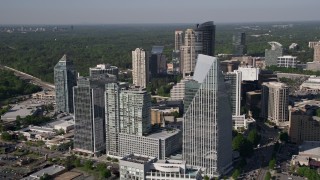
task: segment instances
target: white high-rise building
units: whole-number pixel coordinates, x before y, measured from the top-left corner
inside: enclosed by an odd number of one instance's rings
[[[105,108],[106,130],[106,145],[107,153],[112,155],[116,155],[119,151],[119,133],[123,133],[131,135],[141,136],[150,132],[151,128],[150,111],[151,105],[151,98],[150,94],[143,90],[139,89],[128,89],[130,90],[121,89],[117,83],[106,84],[105,97]]]
[[[144,87],[146,87],[149,81],[149,62],[146,53],[143,49],[139,48],[136,48],[135,51],[132,51],[132,72],[133,84],[137,86]]]
[[[186,83],[186,93],[185,102],[186,110],[184,115],[183,128],[183,158],[187,163],[188,165],[201,167],[205,174],[216,177],[224,174],[231,170],[232,162],[232,120],[230,103],[223,75],[219,67],[219,62],[217,58],[200,54],[198,58],[194,73],[193,80]]]
[[[228,90],[230,97],[232,109],[232,115],[235,116],[240,116],[241,102],[241,88],[242,76],[242,72],[237,70],[233,71],[235,72],[227,72],[225,75],[226,84],[228,85]]]
[[[287,85],[283,83],[277,82],[268,82],[262,84],[262,108],[261,117],[272,121],[278,125],[283,125],[283,123],[288,121],[288,115],[289,93],[289,89]]]
[[[185,32],[185,36],[184,45],[180,47],[181,55],[181,65],[180,70],[181,68],[184,77],[188,75],[192,75],[194,71],[196,64],[198,54],[201,54],[203,49],[202,48],[202,40],[203,40],[201,31],[195,31],[191,29],[187,29]]]

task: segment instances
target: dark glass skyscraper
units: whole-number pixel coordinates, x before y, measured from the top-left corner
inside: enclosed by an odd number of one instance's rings
[[[196,29],[194,30],[202,32],[202,44],[203,48],[202,53],[203,54],[211,56],[214,56],[215,50],[215,26],[212,20],[201,24],[198,24]]]
[[[105,151],[106,148],[105,143],[105,106],[104,95],[105,85],[112,82],[116,82],[116,78],[106,77],[102,76],[100,77],[88,77],[90,78],[80,77],[78,80],[78,84],[73,88],[74,94],[74,103],[75,125],[74,145],[75,151],[88,153],[89,154],[99,154]]]
[[[54,69],[54,80],[56,96],[56,111],[60,111],[69,113],[73,113],[73,92],[72,87],[76,85],[76,73],[74,69],[72,61],[68,60],[66,55],[64,55],[55,66]]]
[[[246,34],[243,32],[238,32],[233,35],[233,54],[238,55],[242,55],[246,54],[246,49],[247,51],[246,44]]]

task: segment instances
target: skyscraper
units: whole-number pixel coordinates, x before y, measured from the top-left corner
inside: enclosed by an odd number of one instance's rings
[[[215,50],[215,26],[212,20],[201,24],[198,24],[196,29],[194,30],[202,33],[202,54],[212,56],[214,56]]]
[[[147,57],[146,53],[143,49],[139,48],[136,48],[135,51],[132,51],[132,71],[133,83],[134,85],[142,87],[146,87],[149,81],[149,61]]]
[[[277,61],[278,57],[279,57],[283,55],[283,49],[281,44],[277,42],[267,42],[271,45],[271,49],[266,49],[265,52],[265,63],[267,66],[276,65],[277,65]]]
[[[196,28],[194,30],[192,29],[188,29],[185,31],[184,38],[184,43],[180,48],[181,53],[180,70],[182,73],[184,77],[193,74],[197,59],[197,54],[202,54],[212,56],[214,55],[215,47],[215,26],[211,20],[207,22],[201,24],[197,24]]]
[[[151,51],[151,55],[149,58],[149,71],[151,75],[151,77],[155,77],[162,74],[162,75],[167,73],[167,59],[165,55],[163,53],[164,46],[153,46]]]
[[[197,58],[196,60],[198,54],[202,53],[203,48],[202,45],[202,32],[198,31],[195,31],[191,29],[187,29],[185,33],[185,38],[184,45],[180,47],[181,51],[181,61],[180,66],[181,64],[180,70],[181,68],[184,77],[189,75],[193,75],[194,70],[196,63]]]
[[[228,72],[225,74],[225,78],[229,95],[231,101],[232,113],[233,116],[240,116],[241,102],[241,87],[242,75],[241,71],[236,70],[233,72]]]
[[[320,62],[320,42],[318,42],[314,47],[314,57],[313,61],[316,62]]]
[[[114,66],[109,65],[111,64],[99,64],[95,67],[91,68],[89,68],[89,73],[91,77],[95,77],[99,76],[103,74],[111,74],[116,76],[117,78],[118,76],[119,71],[118,67]]]
[[[76,73],[74,69],[72,61],[69,60],[66,55],[63,55],[63,56],[55,66],[54,69],[54,79],[56,98],[56,111],[58,112],[60,111],[69,113],[73,113],[73,92],[72,87],[76,85]]]
[[[272,121],[277,124],[275,125],[280,125],[284,122],[288,121],[288,116],[289,94],[289,88],[284,83],[276,82],[269,82],[267,83],[263,83],[262,86],[262,103],[261,107],[262,107],[261,117]]]
[[[193,80],[186,83],[186,95],[185,99],[188,100],[186,111],[184,115],[183,128],[183,159],[190,165],[195,166],[199,166],[205,169],[204,173],[213,176],[219,176],[229,171],[232,164],[232,124],[231,109],[223,75],[219,68],[219,61],[214,57],[199,54],[198,59],[193,78]]]
[[[106,83],[114,82],[117,80],[114,78],[91,78],[80,77],[78,80],[78,84],[73,89],[74,93],[75,125],[74,145],[75,151],[83,152],[94,155],[99,154],[104,152],[106,148],[105,141],[105,111],[104,92],[104,88]]]
[[[133,135],[141,136],[150,132],[151,128],[150,114],[151,102],[151,95],[144,90],[140,89],[134,89],[124,90],[120,88],[118,84],[113,83],[106,85],[105,97],[106,109],[106,133],[107,150],[108,154],[117,154],[119,149],[119,133],[123,133]]]
[[[238,55],[242,55],[246,54],[246,34],[243,32],[238,32],[233,35],[233,54]]]
[[[179,51],[181,46],[183,45],[183,31],[176,30],[175,33],[175,49],[173,50],[178,51]]]

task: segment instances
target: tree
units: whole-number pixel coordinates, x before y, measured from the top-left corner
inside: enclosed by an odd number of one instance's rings
[[[320,109],[319,107],[316,111],[316,116],[319,117],[320,117]]]
[[[259,144],[261,137],[258,133],[256,129],[254,129],[250,131],[247,138],[249,142],[250,141],[254,146],[257,146]]]
[[[239,152],[241,157],[248,157],[252,156],[253,152],[254,152],[253,145],[251,142],[246,139],[245,139],[243,144],[240,147]]]
[[[112,158],[108,156],[107,159],[109,161],[113,160],[112,159]]]
[[[237,170],[236,168],[232,175],[232,178],[236,180],[240,175],[240,171],[237,167]]]
[[[77,167],[81,167],[81,162],[79,158],[76,158],[74,161],[74,166]]]
[[[98,172],[100,172],[100,177],[104,179],[104,178],[108,178],[112,175],[111,174],[110,170],[105,169]]]
[[[268,171],[266,174],[265,178],[264,179],[266,180],[270,180],[271,178],[271,173]]]
[[[51,180],[53,178],[51,176],[46,173],[44,175],[40,177],[40,180]]]
[[[279,136],[279,139],[283,142],[288,142],[289,138],[288,133],[286,132],[281,132]]]
[[[87,170],[91,170],[93,165],[93,162],[90,160],[86,160],[84,164],[84,168]]]
[[[237,134],[235,138],[233,139],[232,144],[232,149],[238,151],[240,150],[240,146],[244,143],[245,140],[242,134]]]
[[[274,169],[276,164],[276,161],[273,157],[273,159],[269,161],[269,169],[273,170]]]
[[[106,169],[107,168],[105,163],[98,163],[96,168],[97,168],[98,171],[101,171]]]
[[[1,137],[2,140],[7,141],[11,141],[13,139],[12,136],[12,135],[5,131],[6,132],[2,132]]]
[[[210,180],[209,176],[205,175],[204,178],[204,180]]]
[[[232,144],[232,149],[236,151],[239,151],[241,157],[250,157],[253,153],[253,146],[251,142],[244,138],[242,134],[239,134],[233,139]]]

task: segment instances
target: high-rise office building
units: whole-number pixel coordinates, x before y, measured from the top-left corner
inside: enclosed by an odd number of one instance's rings
[[[72,61],[69,60],[66,55],[63,55],[63,56],[55,66],[54,69],[54,79],[56,98],[56,111],[58,112],[60,111],[69,113],[73,113],[73,92],[72,88],[76,85],[76,74]]]
[[[189,75],[193,75],[194,70],[196,63],[198,54],[201,54],[203,49],[202,44],[202,32],[198,31],[195,31],[191,29],[187,29],[185,33],[185,38],[184,45],[180,47],[181,53],[181,59],[180,68],[182,71],[184,77]]]
[[[232,109],[232,115],[235,116],[240,116],[241,102],[241,89],[242,75],[241,71],[236,70],[233,72],[228,72],[225,74],[225,78],[228,91],[231,103]]]
[[[167,73],[167,59],[165,55],[163,53],[164,46],[153,46],[151,52],[151,54],[149,58],[149,71],[151,75],[151,77],[155,77],[159,75],[162,75]]]
[[[132,70],[133,84],[137,86],[144,87],[146,87],[149,81],[149,60],[148,60],[146,52],[142,49],[140,48],[136,48],[135,51],[132,51]]]
[[[228,95],[222,72],[219,69],[219,62],[217,58],[199,54],[198,59],[193,78],[193,80],[186,83],[186,95],[185,99],[188,101],[185,105],[187,106],[184,116],[183,127],[183,158],[189,165],[201,167],[205,169],[204,173],[213,176],[219,176],[230,171],[232,164],[232,124],[231,109]]]
[[[114,83],[106,85],[105,97],[106,117],[106,131],[107,153],[116,155],[119,151],[119,133],[123,133],[133,135],[141,136],[150,132],[151,128],[151,122],[150,120],[151,116],[150,112],[151,104],[151,95],[144,90],[138,89],[128,89],[130,90],[121,89],[118,84]]]
[[[215,47],[215,26],[212,21],[210,21],[201,24],[197,24],[196,28],[194,30],[192,29],[188,29],[185,31],[184,38],[184,43],[180,48],[180,70],[182,73],[184,77],[193,74],[197,59],[198,54],[202,54],[212,56],[214,55]]]
[[[314,46],[314,57],[313,61],[316,62],[320,62],[320,42],[318,43]]]
[[[175,49],[173,50],[178,51],[179,51],[181,46],[183,45],[183,31],[177,30],[175,32]]]
[[[116,81],[115,78],[96,78],[88,77],[90,78],[81,77],[78,79],[77,86],[73,87],[74,96],[75,122],[74,145],[75,151],[83,152],[89,154],[96,155],[104,152],[106,148],[105,141],[105,111],[104,92],[105,84]]]
[[[233,35],[233,54],[236,55],[242,55],[246,54],[247,47],[246,46],[246,34],[243,32],[238,32]]]
[[[89,72],[91,77],[95,77],[99,76],[103,74],[107,74],[116,75],[114,76],[118,77],[119,71],[118,67],[114,66],[112,66],[109,64],[99,64],[95,67],[91,68],[89,68]]]
[[[198,24],[196,29],[194,30],[197,32],[201,32],[202,36],[202,54],[208,55],[210,56],[214,56],[215,50],[215,26],[212,20],[201,24]]]
[[[288,86],[283,83],[277,82],[268,82],[262,84],[262,94],[261,117],[272,121],[278,125],[283,125],[284,122],[288,121],[288,116],[289,94],[289,90]]]
[[[265,63],[267,66],[276,65],[277,65],[277,61],[278,57],[283,56],[283,49],[281,44],[277,42],[267,42],[271,45],[271,49],[266,49],[265,52]]]

